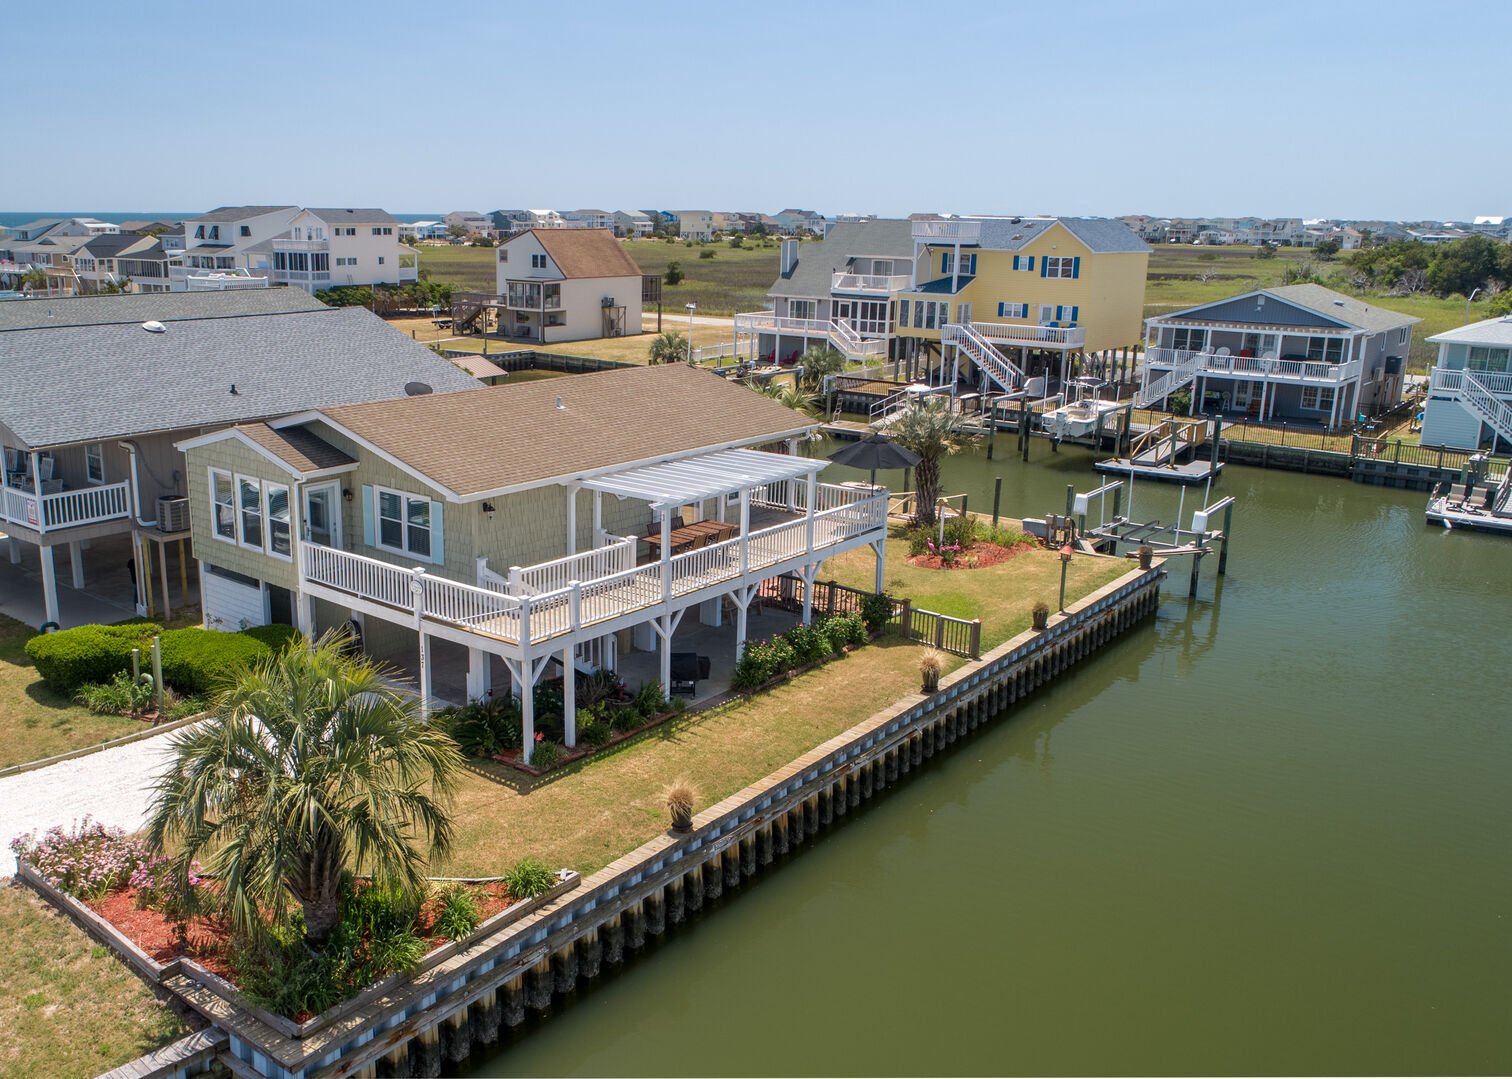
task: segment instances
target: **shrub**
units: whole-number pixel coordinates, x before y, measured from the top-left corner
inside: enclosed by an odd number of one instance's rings
[[[130,670],[130,655],[133,648],[141,648],[143,655],[143,666],[147,669],[152,637],[163,632],[158,624],[147,622],[132,622],[121,625],[87,625],[50,634],[38,635],[27,641],[25,649],[43,679],[57,692],[72,698],[85,684],[106,684],[118,673]]]
[[[628,731],[641,725],[647,719],[633,701],[627,704],[608,709],[608,722],[612,730],[618,732]]]
[[[696,789],[686,779],[679,779],[668,785],[662,793],[674,830],[685,831],[691,827],[692,816],[697,797]]]
[[[457,742],[462,751],[475,757],[490,757],[498,753],[520,749],[522,742],[521,719],[517,703],[511,696],[484,701],[474,700],[460,707],[448,707],[434,716],[434,722]]]
[[[704,250],[700,251],[699,256],[700,259],[713,259],[716,255],[716,250],[709,248]]]
[[[1035,543],[1034,538],[1019,530],[1009,528],[999,525],[989,525],[983,527],[981,531],[981,539],[986,542],[1000,546],[1010,548],[1026,543],[1031,544]]]
[[[453,885],[443,890],[440,895],[440,909],[434,923],[435,929],[450,940],[461,940],[475,930],[482,920],[481,908],[473,891],[460,885]]]
[[[577,739],[581,743],[594,748],[601,746],[609,740],[613,732],[609,721],[600,717],[596,712],[579,710],[577,725]]]
[[[748,642],[732,676],[732,688],[741,691],[748,691],[756,689],[773,679],[784,674],[796,664],[796,653],[791,643],[780,635],[767,641]]]
[[[205,712],[209,706],[203,697],[190,695],[178,699],[170,703],[165,703],[164,713],[160,718],[170,721],[185,719]]]
[[[542,770],[547,770],[560,763],[566,753],[565,747],[560,743],[549,739],[543,734],[538,733],[530,763],[532,767]]]
[[[154,687],[151,675],[144,673],[135,681],[127,670],[115,673],[110,681],[102,684],[87,685],[81,688],[75,699],[93,713],[101,715],[135,715],[146,710],[151,704],[154,694]]]
[[[906,534],[909,545],[909,553],[911,557],[928,554],[933,544],[934,533],[930,528],[919,527],[911,530]]]
[[[263,626],[251,627],[241,631],[241,635],[248,637],[265,645],[274,653],[282,652],[291,642],[302,640],[302,636],[294,626],[271,624]]]
[[[945,665],[945,654],[933,648],[925,650],[919,661],[922,688],[924,692],[934,692],[938,687],[938,682]]]
[[[867,639],[867,631],[860,615],[851,613],[832,616],[822,624],[821,629],[829,641],[833,652],[840,652],[845,645],[858,646],[865,643]]]
[[[205,694],[218,689],[234,670],[271,654],[273,650],[260,640],[242,633],[227,633],[196,628],[167,631],[162,636],[162,665],[164,682],[186,693]]]
[[[14,838],[9,846],[17,858],[30,864],[50,883],[67,893],[83,899],[94,899],[126,886],[135,872],[152,861],[144,841],[127,835],[123,829],[104,825],[86,816],[74,830],[66,831],[60,826],[53,826],[39,840],[27,835]]]
[[[666,710],[667,701],[662,692],[660,681],[653,680],[642,683],[633,700],[635,709],[644,720],[648,720]]]
[[[516,900],[530,899],[545,894],[558,883],[556,874],[537,858],[527,857],[519,862],[504,875],[504,881],[512,898]]]
[[[952,518],[946,523],[944,529],[945,543],[958,545],[963,548],[968,547],[978,539],[978,521],[970,515]]]
[[[828,658],[833,652],[825,636],[812,626],[800,624],[791,628],[783,635],[793,652],[796,665],[805,665],[818,662]]]
[[[895,602],[891,596],[885,593],[868,594],[861,602],[861,617],[868,632],[874,634],[880,632],[892,619]]]

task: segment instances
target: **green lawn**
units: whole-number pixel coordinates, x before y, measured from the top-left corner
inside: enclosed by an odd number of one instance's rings
[[[24,650],[25,643],[36,631],[12,619],[0,618],[0,768],[36,760],[144,730],[142,722],[123,717],[95,715],[55,693],[42,682]]]
[[[0,1076],[89,1077],[114,1068],[188,1033],[181,1021],[126,966],[26,888],[0,886],[0,968],[5,971],[7,990],[0,998]]]

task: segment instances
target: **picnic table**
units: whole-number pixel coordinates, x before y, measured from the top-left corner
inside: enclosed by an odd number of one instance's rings
[[[672,554],[678,554],[733,538],[738,529],[734,523],[714,521],[702,521],[671,530],[669,536],[669,544]],[[649,545],[652,556],[659,558],[662,541],[662,536],[658,528],[641,538]]]

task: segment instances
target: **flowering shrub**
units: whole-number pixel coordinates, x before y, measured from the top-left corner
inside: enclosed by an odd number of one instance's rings
[[[958,543],[946,543],[937,545],[932,541],[928,541],[927,548],[930,553],[938,556],[943,566],[949,566],[955,564],[962,552],[962,546]]]
[[[30,864],[50,883],[67,893],[83,899],[95,899],[130,884],[134,874],[153,861],[145,844],[139,839],[127,835],[123,829],[108,826],[85,817],[75,830],[66,831],[59,825],[50,829],[39,839],[27,834],[13,839],[10,846],[17,858]]]

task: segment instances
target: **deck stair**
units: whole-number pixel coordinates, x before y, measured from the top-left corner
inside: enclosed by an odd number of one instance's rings
[[[1183,453],[1200,445],[1205,441],[1206,423],[1201,420],[1182,420],[1173,418],[1164,421],[1142,434],[1134,440],[1130,448],[1129,460],[1136,465],[1146,467],[1174,466],[1175,462]]]
[[[1008,393],[1014,393],[1022,388],[1025,376],[1022,370],[997,349],[988,335],[991,331],[991,324],[965,323],[949,323],[944,327],[942,342],[951,345],[971,359],[990,379]]]
[[[1512,442],[1512,405],[1498,395],[1471,370],[1460,371],[1461,381],[1459,400],[1472,414],[1489,426],[1499,438]]]
[[[480,317],[491,304],[495,302],[495,298],[482,293],[456,293],[453,298],[451,311],[454,331],[461,332],[472,329]]]
[[[1206,358],[1201,351],[1174,351],[1174,362],[1171,368],[1153,381],[1147,383],[1134,395],[1134,408],[1148,408],[1153,403],[1162,400],[1191,382],[1202,369]]]

